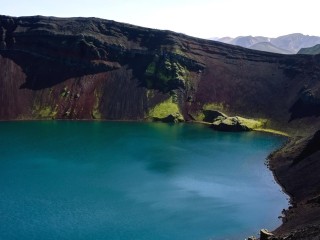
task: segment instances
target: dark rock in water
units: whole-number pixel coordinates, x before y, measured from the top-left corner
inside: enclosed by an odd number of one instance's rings
[[[257,238],[253,236],[250,237],[249,236],[247,240],[257,240]]]
[[[234,117],[230,117],[218,116],[211,125],[212,128],[216,130],[223,131],[249,131],[262,126],[262,122],[251,119],[248,119],[236,116]]]
[[[226,117],[228,116],[219,111],[213,110],[203,110],[204,117],[203,121],[207,122],[211,122],[210,123],[214,121],[217,117]]]
[[[261,229],[260,232],[260,240],[272,240],[274,236],[274,235],[267,230],[265,229]]]
[[[236,117],[229,117],[225,118],[219,118],[212,123],[211,127],[216,130],[223,131],[249,131],[250,129],[246,126],[241,124],[238,118]]]
[[[184,120],[180,114],[178,113],[174,114],[171,114],[163,118],[159,118],[155,117],[153,119],[154,121],[158,121],[168,123],[174,123],[183,122]]]

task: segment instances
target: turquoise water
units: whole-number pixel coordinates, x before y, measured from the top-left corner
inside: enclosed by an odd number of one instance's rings
[[[43,121],[45,122],[0,122],[0,239],[9,240],[23,239],[28,240],[188,240],[240,239],[255,234],[261,228],[273,229],[281,224],[278,218],[282,209],[288,206],[286,197],[275,183],[271,173],[264,164],[265,159],[269,153],[280,145],[284,139],[270,135],[255,133],[222,133],[213,131],[202,125],[180,124],[174,125],[155,123],[95,122]]]

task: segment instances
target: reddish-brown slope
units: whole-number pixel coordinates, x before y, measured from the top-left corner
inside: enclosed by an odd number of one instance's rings
[[[284,189],[292,196],[292,206],[289,210],[285,211],[284,223],[280,228],[275,231],[278,235],[283,235],[284,239],[293,239],[300,240],[319,239],[320,233],[320,180],[319,176],[320,168],[320,131],[318,131],[312,136],[302,138],[296,137],[289,142],[285,147],[272,154],[270,160],[270,166],[279,182],[283,184]]]
[[[2,39],[0,53],[3,59],[11,59],[19,69],[14,70],[1,63],[1,70],[4,82],[13,77],[12,72],[23,71],[25,76],[16,81],[14,97],[20,99],[20,91],[33,90],[31,94],[21,96],[23,102],[30,102],[22,109],[5,104],[1,118],[37,118],[35,108],[42,109],[49,106],[53,109],[58,105],[56,118],[90,118],[98,96],[99,110],[105,119],[143,119],[149,106],[163,99],[161,92],[177,91],[179,103],[186,118],[191,114],[200,111],[205,103],[214,103],[223,104],[225,112],[268,119],[271,127],[293,130],[300,121],[292,121],[288,127],[287,123],[293,115],[295,119],[301,119],[300,116],[306,117],[303,122],[309,121],[308,117],[318,116],[317,106],[308,113],[303,113],[305,106],[297,103],[304,91],[319,89],[319,57],[299,56],[286,56],[259,52],[210,41],[193,38],[167,31],[159,31],[98,19],[86,19],[80,18],[66,19],[38,17],[13,18],[1,16],[1,31]],[[173,84],[167,87],[155,84],[152,88],[156,88],[154,98],[146,99],[146,87],[145,72],[149,64],[154,61],[156,54],[162,62],[168,61],[177,62],[188,70],[189,75],[187,87]],[[10,102],[12,93],[9,87],[4,87],[0,92],[3,103]],[[66,86],[69,92],[68,99],[57,99]],[[66,114],[70,109],[74,109],[71,115]],[[78,98],[72,99],[70,97],[78,94]],[[55,96],[49,98],[50,93]],[[155,83],[158,79],[152,79]]]

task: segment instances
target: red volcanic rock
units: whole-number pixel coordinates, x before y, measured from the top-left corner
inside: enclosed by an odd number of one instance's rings
[[[149,109],[169,96],[174,94],[185,119],[200,112],[205,104],[214,103],[223,106],[222,112],[246,117],[267,119],[270,127],[290,131],[318,116],[318,102],[304,101],[302,105],[300,103],[304,96],[301,91],[317,92],[319,88],[320,71],[319,56],[284,55],[259,52],[212,41],[194,38],[168,31],[160,31],[94,18],[71,18],[67,19],[41,16],[16,18],[0,16],[1,53],[2,59],[13,62],[18,69],[11,69],[4,65],[0,65],[0,70],[3,75],[2,82],[8,82],[8,78],[14,78],[13,73],[23,72],[24,76],[15,81],[15,88],[3,87],[0,91],[3,103],[11,102],[13,94],[17,101],[30,102],[22,107],[15,108],[5,103],[0,118],[5,119],[28,118],[39,118],[39,111],[50,108],[56,114],[50,114],[55,118],[92,118],[92,112],[97,111],[104,119],[144,119]],[[61,98],[60,93],[66,86],[70,91],[70,95]],[[80,98],[70,97],[80,93]],[[305,124],[309,128],[317,129],[309,124]],[[153,91],[148,96],[148,89]]]

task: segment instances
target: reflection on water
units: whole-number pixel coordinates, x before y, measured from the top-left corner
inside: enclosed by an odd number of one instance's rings
[[[0,206],[0,220],[1,224],[0,239],[33,239],[66,239],[70,240],[93,239],[125,240],[129,239],[150,240],[240,239],[253,234],[260,228],[275,228],[280,223],[277,217],[287,205],[285,196],[274,182],[271,174],[264,165],[264,161],[269,152],[281,144],[283,139],[269,135],[254,133],[223,133],[215,132],[202,125],[179,124],[106,122],[53,122],[0,122],[0,187],[1,191]]]

